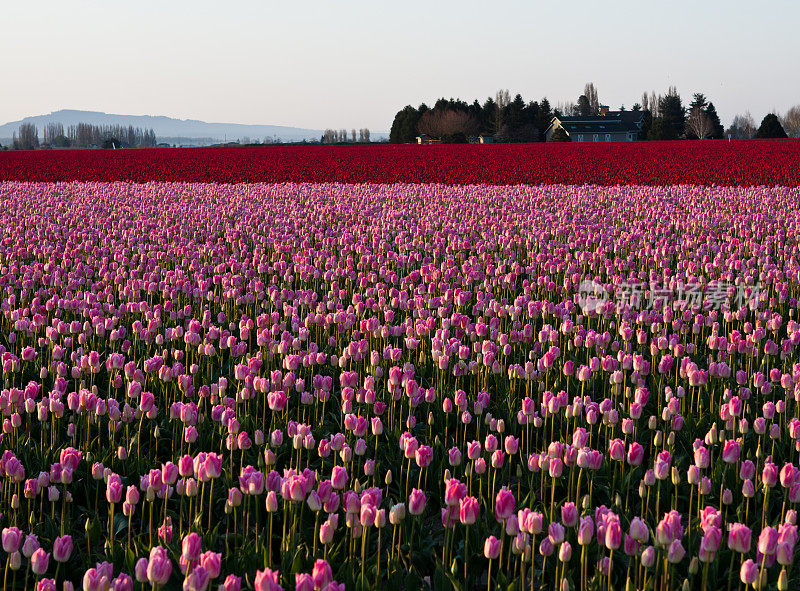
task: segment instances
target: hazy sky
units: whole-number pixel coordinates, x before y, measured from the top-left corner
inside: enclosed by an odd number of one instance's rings
[[[595,81],[602,104],[632,106],[646,89],[664,92],[672,83],[686,100],[699,90],[712,100],[725,124],[738,112],[749,110],[758,121],[771,109],[781,112],[800,101],[800,3],[792,0],[746,1],[675,0],[668,2],[589,1],[547,2],[372,0],[367,1],[171,0],[3,0],[0,23],[0,123],[64,108],[98,110],[112,113],[163,115],[217,122],[280,124],[313,128],[361,128],[388,131],[395,112],[407,104],[431,103],[441,96],[483,100],[502,87],[527,99],[575,100],[587,81]]]

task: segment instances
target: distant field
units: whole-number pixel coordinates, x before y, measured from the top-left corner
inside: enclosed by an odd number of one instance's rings
[[[800,142],[780,140],[738,141],[694,141],[576,144],[408,145],[217,148],[142,149],[138,150],[83,150],[0,152],[0,180],[31,181],[176,181],[232,183],[241,182],[295,182],[492,184],[496,185],[531,184],[666,185],[675,184],[749,186],[767,185],[800,186]]]

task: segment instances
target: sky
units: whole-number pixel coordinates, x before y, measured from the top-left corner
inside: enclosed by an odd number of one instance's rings
[[[388,131],[395,113],[407,104],[432,103],[440,96],[482,101],[502,87],[529,100],[547,97],[552,104],[577,99],[587,81],[594,81],[602,104],[631,107],[645,91],[665,92],[673,84],[688,104],[693,92],[703,92],[715,105],[724,123],[749,110],[758,122],[769,111],[783,112],[800,101],[800,34],[800,3],[792,0],[617,1],[573,0],[569,3],[526,1],[309,0],[274,2],[270,0],[4,0],[0,22],[0,124],[61,109],[83,109],[135,115],[162,115],[215,122],[288,125],[315,129],[367,127],[374,131]]]

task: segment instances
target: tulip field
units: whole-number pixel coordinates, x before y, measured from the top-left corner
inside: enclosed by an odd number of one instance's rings
[[[573,591],[798,589],[800,580],[795,558],[800,489],[800,178],[797,143],[784,142],[773,165],[745,180],[753,160],[680,173],[666,160],[658,183],[654,167],[631,170],[638,181],[611,183],[596,161],[598,183],[567,170],[567,184],[554,184],[555,168],[540,178],[454,178],[417,166],[421,182],[288,178],[233,184],[226,179],[144,177],[109,179],[112,169],[90,168],[85,178],[57,177],[56,165],[26,174],[4,154],[0,159],[0,361],[2,365],[0,464],[3,589],[55,590],[434,590]],[[748,151],[764,161],[767,142],[715,143],[713,149]],[[133,151],[75,152],[77,158],[141,158]],[[68,151],[28,157],[62,159]]]
[[[734,140],[710,142],[686,142],[664,141],[631,142],[435,145],[267,146],[256,147],[99,150],[53,150],[0,152],[0,181],[122,181],[219,182],[226,183],[259,182],[429,183],[506,185],[523,184],[667,185],[672,184],[743,186],[800,186],[800,140]]]

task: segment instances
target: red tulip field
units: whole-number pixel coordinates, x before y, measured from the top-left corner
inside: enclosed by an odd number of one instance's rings
[[[226,183],[259,182],[425,183],[506,185],[523,184],[667,185],[672,184],[747,186],[800,186],[800,141],[778,140],[734,140],[701,142],[619,142],[599,143],[459,145],[287,146],[113,150],[65,150],[0,152],[0,181],[130,181],[211,182]]]
[[[798,589],[800,578],[795,559],[800,488],[800,141],[699,141],[593,145],[298,147],[0,152],[0,338],[2,433],[0,440],[0,517],[4,589],[118,591],[147,590],[569,591]]]

